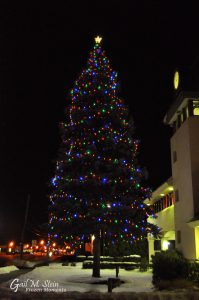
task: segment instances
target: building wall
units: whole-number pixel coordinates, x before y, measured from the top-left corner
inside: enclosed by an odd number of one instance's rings
[[[195,116],[195,117],[190,118],[189,126],[190,138],[191,161],[192,177],[193,192],[194,208],[194,216],[195,216],[199,215],[199,116]]]
[[[179,197],[179,201],[175,201],[174,215],[175,219],[176,241],[176,248],[181,251],[182,251],[186,258],[195,259],[196,257],[195,229],[189,227],[187,223],[193,218],[196,210],[199,209],[195,203],[195,212],[194,210],[194,202],[197,203],[199,194],[199,188],[197,182],[199,183],[199,149],[199,125],[199,118],[194,116],[187,119],[175,133],[171,139],[171,150],[172,168],[172,172],[174,191],[178,190]],[[173,154],[175,150],[177,159],[177,161],[173,162]],[[178,237],[182,240],[181,241],[177,239]]]
[[[162,229],[163,232],[173,231],[175,230],[174,217],[174,205],[170,206],[165,209],[157,213],[156,212],[157,218],[155,219],[149,216],[148,220],[150,223],[155,224]]]
[[[174,214],[174,205],[173,205],[169,207],[168,207],[157,213],[156,214],[157,218],[153,219],[155,218],[150,217],[148,218],[148,222],[156,225],[161,229],[161,235],[162,233],[161,240],[161,249],[163,250],[167,250],[169,245],[168,241],[175,240],[175,233]],[[154,239],[152,239],[149,235],[148,239],[149,247],[149,261],[151,261],[151,255],[154,255],[155,252],[154,247]]]

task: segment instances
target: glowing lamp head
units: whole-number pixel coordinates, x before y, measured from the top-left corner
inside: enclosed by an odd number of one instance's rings
[[[164,251],[168,250],[170,244],[171,243],[166,240],[164,240],[162,244],[162,250],[164,250]]]
[[[9,244],[9,247],[13,247],[14,246],[14,242],[12,240]]]
[[[41,240],[40,243],[42,245],[44,245],[44,240]]]
[[[95,42],[96,44],[100,44],[102,40],[102,37],[98,36],[96,37],[95,38]]]

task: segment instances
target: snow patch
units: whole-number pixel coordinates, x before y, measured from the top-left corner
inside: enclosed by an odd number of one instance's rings
[[[5,267],[1,267],[0,270],[0,274],[2,274],[11,273],[9,272],[20,270],[15,266],[7,266]]]
[[[87,292],[99,292],[106,293],[108,289],[107,284],[94,284],[94,283],[107,280],[111,277],[115,277],[115,270],[107,269],[101,269],[101,278],[92,278],[92,270],[88,269],[82,269],[82,263],[77,263],[77,266],[62,266],[61,263],[53,263],[47,266],[38,267],[29,272],[18,277],[21,283],[22,282],[34,280],[32,281],[36,282],[39,280],[40,285],[47,280],[58,283],[59,288],[64,288],[68,292],[76,291],[84,293]],[[144,272],[140,272],[136,269],[132,271],[127,271],[120,268],[119,277],[125,283],[120,286],[114,289],[113,292],[123,292],[121,291],[130,292],[142,292],[144,291],[149,292],[153,291],[152,279],[152,275],[151,271]],[[9,281],[0,285],[0,286],[9,289],[12,280]],[[25,292],[24,288],[20,287],[19,290],[21,292]]]

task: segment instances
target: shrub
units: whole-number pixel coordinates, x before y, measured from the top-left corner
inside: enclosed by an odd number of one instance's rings
[[[160,280],[158,283],[158,288],[159,290],[163,290],[167,289],[165,290],[182,289],[193,289],[193,283],[191,281],[184,279],[173,279],[175,280],[170,281],[172,280]]]
[[[153,278],[153,284],[157,286],[159,281],[161,280],[165,280],[184,279],[182,278],[186,279],[188,278],[189,270],[189,264],[188,260],[184,258],[181,254],[173,250],[171,251],[166,251],[158,253],[156,253],[156,255],[152,257]]]
[[[139,268],[140,272],[144,272],[148,270],[149,264],[148,260],[146,258],[142,258],[140,262],[140,264]]]
[[[130,267],[133,269],[134,269],[136,268],[140,266],[136,263],[132,262],[100,262],[100,268],[103,269],[115,269],[117,265],[118,266],[123,269]],[[84,269],[91,269],[93,266],[93,262],[91,261],[84,261],[82,267]]]
[[[64,262],[75,262],[76,260],[76,255],[64,255],[61,257],[61,261]]]
[[[123,262],[134,262],[139,263],[141,259],[141,256],[139,255],[137,255],[133,254],[135,255],[131,255],[120,257],[103,256],[100,256],[100,261],[103,262],[114,262],[112,261],[118,262],[116,261]],[[83,256],[77,256],[76,258],[76,262],[82,262],[86,260],[87,261],[93,261],[93,256],[88,256],[88,257],[81,255]],[[68,259],[65,255],[65,260],[67,259],[68,261]],[[63,262],[63,259],[62,260]]]
[[[199,287],[199,262],[194,261],[193,263],[190,263],[190,265],[188,279],[192,281],[198,285]]]

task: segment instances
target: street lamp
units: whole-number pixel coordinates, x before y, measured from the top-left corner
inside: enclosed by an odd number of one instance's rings
[[[10,243],[9,241],[8,248],[8,252],[11,253],[13,249],[14,243],[12,240]]]
[[[9,244],[9,247],[13,247],[14,246],[14,242],[12,240]]]

